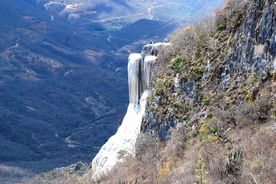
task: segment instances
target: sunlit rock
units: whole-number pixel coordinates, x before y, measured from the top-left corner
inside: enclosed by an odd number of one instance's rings
[[[151,89],[150,82],[151,74],[151,70],[153,66],[153,65],[156,61],[157,57],[155,56],[149,55],[151,56],[146,56],[144,60],[144,65],[143,69],[144,75],[144,79],[143,77],[144,81],[143,82],[145,90],[147,90]]]
[[[138,104],[139,97],[140,75],[140,66],[139,68],[141,61],[141,54],[136,53],[134,54],[130,54],[129,58],[128,59],[128,77],[129,95],[129,103]]]
[[[146,99],[150,93],[151,85],[150,87],[151,70],[154,64],[157,60],[158,46],[163,44],[164,45],[168,44],[158,43],[156,44],[149,44],[145,45],[141,54],[137,53],[130,54],[128,61],[128,74],[129,96],[129,103],[127,111],[122,123],[115,135],[112,136],[102,147],[98,153],[95,157],[92,162],[92,178],[97,179],[101,177],[101,175],[106,174],[116,163],[122,159],[121,153],[126,154],[130,154],[134,155],[135,151],[135,143],[139,133],[140,133],[142,118],[145,112],[146,103]]]

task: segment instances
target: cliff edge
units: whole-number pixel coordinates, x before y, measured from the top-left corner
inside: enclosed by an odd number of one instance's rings
[[[171,45],[159,50],[156,64],[151,77],[152,85],[151,93],[148,97],[146,111],[142,121],[141,131],[136,142],[135,157],[129,157],[123,162],[116,165],[110,173],[98,182],[145,183],[245,183],[276,183],[275,170],[276,144],[274,140],[276,135],[276,21],[276,2],[272,0],[255,0],[251,1],[235,0],[228,0],[222,9],[217,9],[215,20],[206,20],[179,30],[169,37]]]
[[[165,43],[157,43],[153,44],[148,44],[144,46],[141,53],[133,53],[129,55],[128,62],[128,75],[129,97],[129,103],[127,111],[122,123],[115,134],[103,145],[98,153],[95,157],[92,162],[92,179],[99,179],[103,175],[108,173],[108,171],[112,169],[115,164],[122,160],[127,155],[134,155],[135,151],[135,146],[136,140],[140,131],[141,124],[143,115],[145,111],[146,105],[146,98],[148,97],[151,88],[150,83],[150,78],[153,65],[156,61],[158,51],[158,47],[169,45]]]

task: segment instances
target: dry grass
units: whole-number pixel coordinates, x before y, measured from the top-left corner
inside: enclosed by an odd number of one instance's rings
[[[172,43],[174,47],[174,51],[180,52],[182,58],[187,58],[193,54],[195,54],[194,53],[198,46],[201,46],[208,36],[215,31],[215,25],[214,20],[211,16],[194,25],[189,26],[183,29],[180,29],[175,32],[170,36],[170,40]]]
[[[258,183],[264,184],[271,183],[276,183],[276,174],[275,176],[276,170],[276,142],[275,144],[276,130],[271,126],[265,126],[267,127],[262,127],[252,136],[251,134],[251,138],[246,140],[245,144],[243,145],[246,153],[245,157],[244,176],[245,181],[248,177],[252,179],[252,174]]]
[[[266,118],[265,122],[259,121],[241,126],[235,125],[230,117],[231,113],[236,121],[240,121],[238,117],[234,115],[241,109],[237,106],[232,108],[219,111],[219,109],[214,110],[213,118],[204,120],[210,122],[222,122],[217,129],[221,131],[216,133],[207,130],[208,137],[206,141],[202,141],[201,135],[192,133],[199,130],[190,129],[188,125],[184,123],[171,130],[171,137],[165,145],[162,145],[155,137],[145,134],[138,139],[137,146],[137,157],[126,157],[126,162],[120,163],[111,171],[109,175],[104,177],[99,183],[153,183],[164,184],[162,183],[188,184],[197,182],[197,177],[196,166],[200,155],[203,159],[203,163],[207,166],[203,169],[209,173],[204,176],[208,183],[236,183],[250,184],[253,183],[263,184],[276,182],[275,170],[276,162],[276,142],[275,144],[276,129],[274,123],[274,118],[272,114],[275,110],[275,106],[271,105],[271,103],[275,105],[275,99],[264,97],[265,98],[258,97],[254,103],[257,107],[255,112],[259,112],[260,106],[267,106],[269,103],[269,108],[265,110]],[[222,139],[212,139],[210,138],[218,133],[224,134],[229,142]],[[238,151],[241,156],[234,159],[234,156]],[[242,114],[246,118],[246,114]]]

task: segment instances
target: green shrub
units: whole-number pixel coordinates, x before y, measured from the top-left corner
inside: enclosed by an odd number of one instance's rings
[[[225,19],[222,19],[218,25],[218,30],[221,31],[225,30],[227,27],[227,23]]]
[[[205,105],[208,105],[210,101],[210,98],[206,97],[202,99],[202,103]]]
[[[205,180],[207,174],[209,173],[205,171],[206,164],[205,166],[205,164],[202,156],[199,156],[198,159],[198,161],[196,165],[196,177],[198,181],[197,183],[202,184],[206,184],[207,182],[206,178]]]

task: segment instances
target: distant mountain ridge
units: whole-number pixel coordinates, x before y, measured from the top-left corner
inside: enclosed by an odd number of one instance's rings
[[[103,24],[107,28],[116,27],[120,28],[126,25],[141,19],[145,19],[156,20],[164,22],[172,21],[176,23],[189,22],[195,21],[200,19],[200,17],[212,14],[216,8],[223,6],[224,0],[207,1],[201,0],[192,1],[188,0],[173,0],[169,2],[165,0],[147,1],[129,0],[131,1],[121,0],[97,0],[93,1],[87,0],[70,0],[66,1],[60,0],[40,0],[35,3],[45,9],[53,19],[65,18],[74,23],[80,24],[99,23]],[[25,1],[34,3],[30,0]]]

